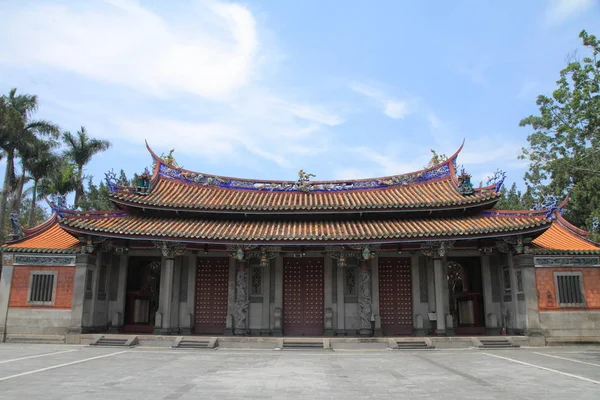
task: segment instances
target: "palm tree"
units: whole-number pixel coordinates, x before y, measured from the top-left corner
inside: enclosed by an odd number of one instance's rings
[[[23,162],[23,166],[29,173],[29,177],[33,182],[31,203],[28,222],[28,226],[31,227],[35,224],[35,213],[39,192],[38,188],[42,185],[44,180],[48,180],[59,163],[58,157],[51,151],[56,146],[56,142],[51,140],[37,140],[35,144],[35,151],[31,156],[24,159]]]
[[[39,187],[40,193],[45,195],[58,194],[64,196],[76,190],[78,186],[77,181],[76,166],[70,163],[63,158],[58,157],[49,174],[46,178],[41,180]]]
[[[69,132],[63,133],[62,138],[67,147],[65,154],[66,158],[73,162],[76,167],[76,171],[77,187],[75,191],[74,207],[77,208],[84,193],[84,177],[83,172],[85,165],[89,163],[92,157],[96,154],[107,150],[112,145],[109,141],[91,138],[87,134],[86,129],[82,126],[80,130],[74,135]]]
[[[37,109],[38,105],[37,96],[25,94],[21,95],[16,95],[16,89],[11,89],[8,95],[2,96],[0,102],[0,148],[4,151],[6,159],[6,168],[2,193],[0,197],[0,243],[4,243],[4,227],[8,194],[15,189],[15,158],[31,149],[31,145],[38,136],[49,136],[58,137],[59,130],[56,125],[45,120],[31,120],[32,115]]]

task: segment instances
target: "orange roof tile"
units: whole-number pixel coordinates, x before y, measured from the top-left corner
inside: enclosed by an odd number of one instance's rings
[[[484,188],[477,188],[467,195],[461,193],[458,188],[458,179],[456,173],[456,161],[462,146],[455,154],[439,164],[420,171],[384,177],[354,180],[322,181],[303,180],[293,181],[268,181],[226,177],[194,172],[167,163],[148,148],[155,162],[150,191],[142,194],[136,192],[136,188],[117,186],[116,181],[109,181],[111,201],[124,206],[155,209],[170,209],[186,211],[242,213],[257,212],[280,212],[284,213],[313,212],[331,213],[368,211],[453,209],[483,205],[493,206],[500,196],[495,185]]]
[[[348,220],[308,221],[272,220],[268,221],[246,220],[221,220],[161,217],[137,215],[127,215],[107,217],[92,217],[74,214],[61,219],[60,224],[67,230],[80,233],[133,239],[176,240],[187,242],[236,242],[257,243],[261,242],[282,243],[335,243],[362,242],[385,243],[407,241],[422,241],[440,238],[476,238],[538,231],[545,229],[550,220],[543,215],[535,214],[527,216],[503,217],[483,215],[436,218]]]
[[[137,207],[178,209],[179,210],[246,212],[266,212],[281,211],[300,212],[304,211],[315,212],[384,210],[392,209],[399,210],[445,209],[496,203],[500,195],[494,191],[479,192],[469,196],[465,196],[459,193],[451,177],[429,182],[379,189],[348,191],[303,193],[299,192],[241,190],[197,185],[160,177],[148,195],[140,195],[132,192],[120,191],[111,193],[112,200],[118,203]]]
[[[553,222],[550,228],[531,242],[536,246],[533,250],[539,252],[547,250],[551,252],[562,252],[577,253],[600,252],[600,246],[597,245],[581,237],[563,225],[559,222]]]
[[[55,222],[45,229],[37,232],[32,235],[11,243],[4,244],[1,249],[4,252],[32,252],[55,253],[64,253],[75,252],[79,246],[79,240],[59,226],[57,222]]]

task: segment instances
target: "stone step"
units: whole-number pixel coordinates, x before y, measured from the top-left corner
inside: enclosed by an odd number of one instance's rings
[[[433,347],[429,345],[424,341],[396,341],[396,346],[398,346],[394,349],[401,349],[399,350],[408,349],[429,349],[433,348]]]
[[[104,339],[101,339],[94,344],[97,346],[125,346],[127,341],[127,339],[108,339],[102,338]]]
[[[521,346],[511,343],[509,340],[505,339],[480,339],[481,345],[479,348],[493,349],[498,348],[518,348]]]
[[[34,336],[16,336],[14,337],[8,337],[6,340],[7,343],[14,343],[23,344],[27,343],[34,344],[64,344],[65,342],[64,337],[56,337],[50,336],[46,337],[42,336],[38,337]]]
[[[209,348],[209,341],[202,341],[186,340],[182,340],[177,347],[178,348],[189,348],[193,349],[198,348]]]
[[[323,349],[324,347],[323,343],[321,342],[295,342],[285,341],[284,340],[282,349]]]

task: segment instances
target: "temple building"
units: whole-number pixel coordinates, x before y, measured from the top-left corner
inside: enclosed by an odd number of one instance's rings
[[[79,343],[82,334],[107,332],[163,335],[369,337],[388,336],[521,335],[537,339],[543,345],[550,337],[600,337],[600,246],[586,238],[588,233],[573,226],[561,216],[567,200],[534,210],[508,211],[493,208],[501,196],[503,173],[489,187],[473,187],[468,174],[456,166],[460,150],[446,160],[422,171],[380,178],[339,181],[311,181],[312,176],[301,170],[297,181],[269,181],[232,178],[189,171],[178,166],[173,157],[159,157],[148,147],[153,160],[153,169],[137,176],[133,187],[118,186],[113,174],[107,174],[111,199],[117,210],[85,212],[69,209],[59,197],[48,200],[53,212],[49,220],[34,228],[16,233],[13,240],[2,246],[2,271],[0,281],[0,341],[20,337],[60,336],[70,343]]]

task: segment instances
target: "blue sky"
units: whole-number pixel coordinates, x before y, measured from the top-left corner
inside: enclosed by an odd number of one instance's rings
[[[597,35],[600,7],[597,0],[465,1],[249,1],[241,2],[197,1],[31,1],[0,3],[0,91],[6,94],[11,87],[40,96],[39,116],[59,123],[64,130],[76,131],[83,124],[92,136],[109,139],[114,147],[94,159],[85,172],[99,181],[106,170],[123,168],[130,176],[152,162],[143,144],[146,139],[158,154],[174,148],[177,161],[184,167],[202,172],[249,178],[296,179],[300,168],[317,175],[317,179],[345,179],[396,174],[420,169],[428,163],[431,148],[449,155],[467,140],[459,160],[479,183],[499,167],[508,173],[507,181],[521,185],[526,163],[516,158],[530,131],[517,125],[520,119],[536,111],[535,97],[552,91],[567,54],[580,47],[579,33],[583,28]]]

